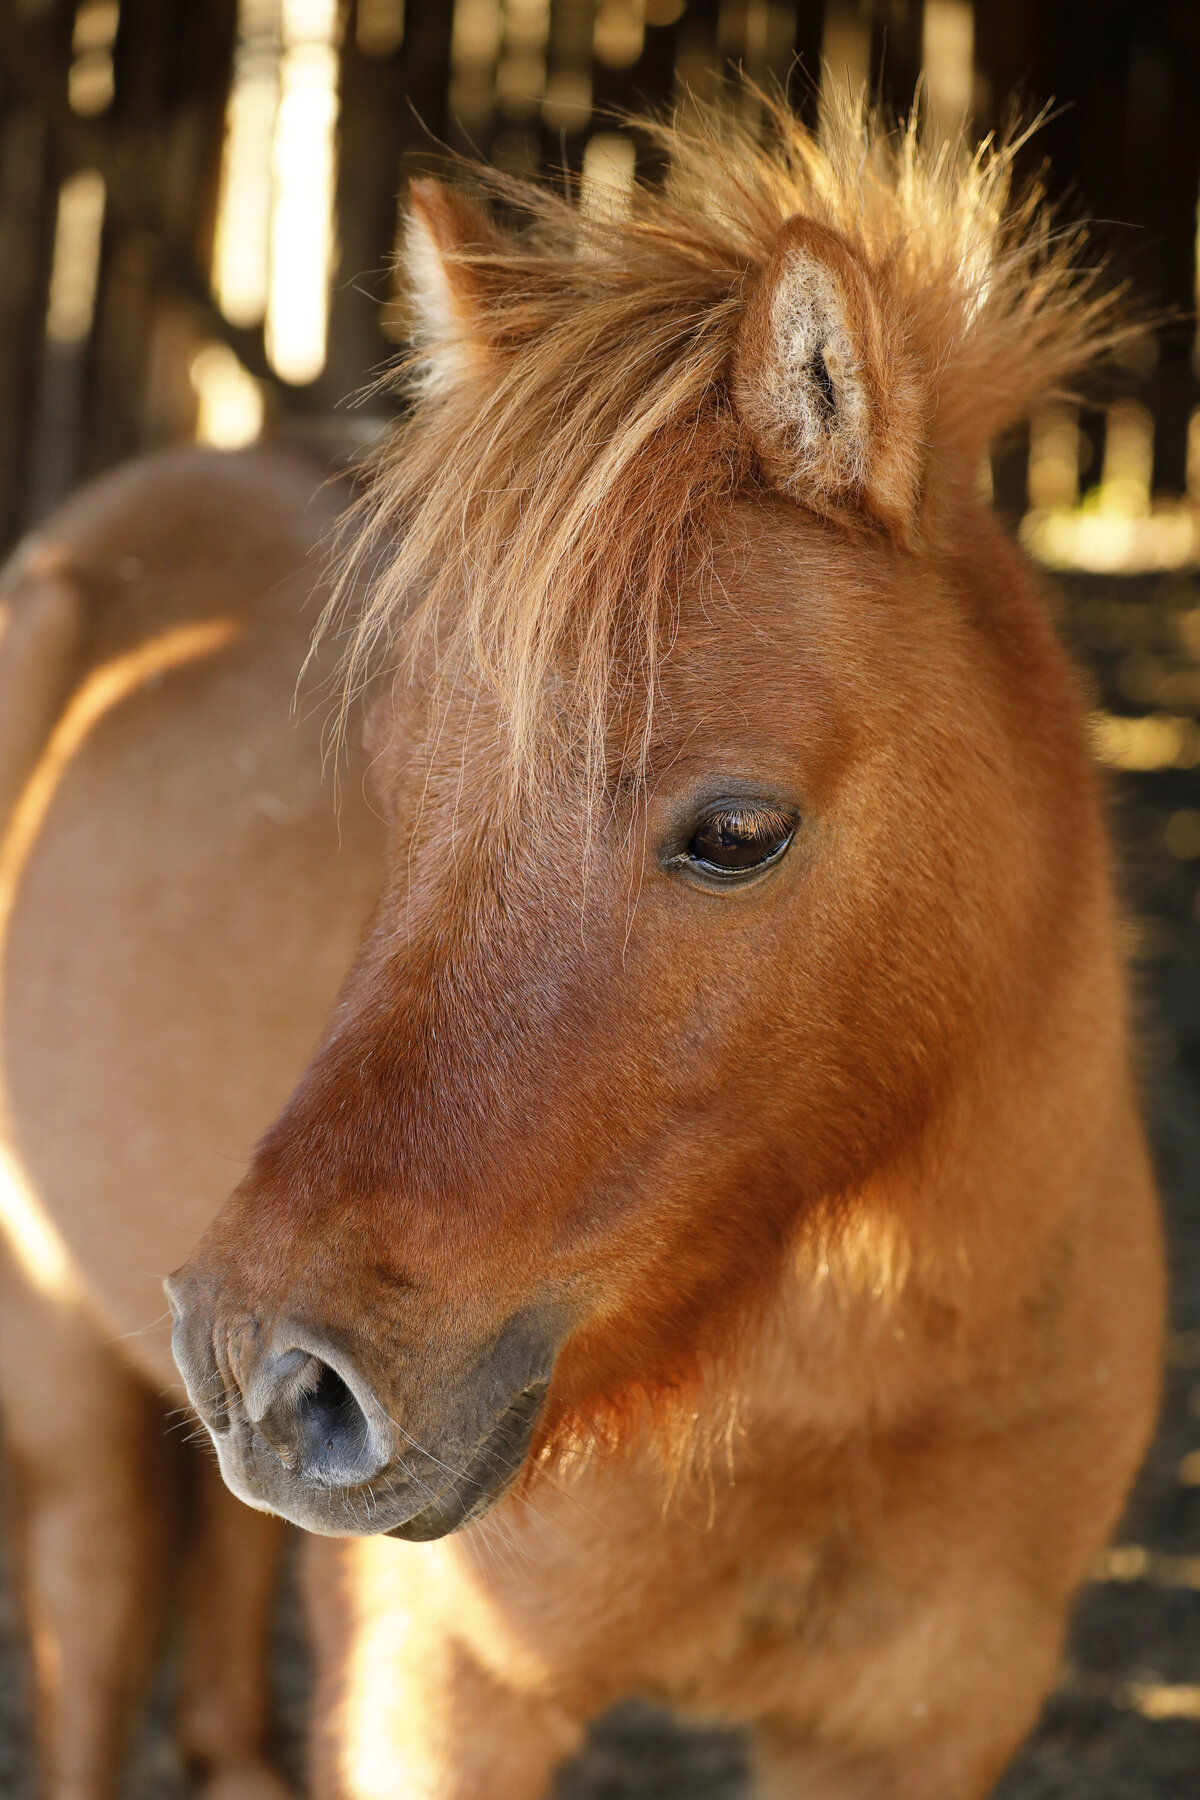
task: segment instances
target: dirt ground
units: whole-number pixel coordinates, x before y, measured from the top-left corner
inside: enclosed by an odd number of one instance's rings
[[[1141,583],[1092,578],[1061,587],[1065,626],[1095,673],[1097,704],[1121,717],[1154,717],[1183,744],[1180,759],[1194,766],[1119,775],[1114,779],[1114,824],[1125,858],[1132,911],[1139,921],[1137,969],[1144,1002],[1147,1105],[1159,1159],[1171,1246],[1174,1301],[1162,1426],[1117,1539],[1079,1603],[1061,1681],[1032,1740],[998,1788],[996,1800],[1180,1800],[1200,1792],[1200,728],[1200,581],[1170,577]],[[585,1756],[562,1777],[558,1800],[741,1800],[748,1792],[743,1748],[734,1738],[685,1734],[650,1709],[633,1702],[601,1723]],[[0,1588],[0,1800],[30,1800],[32,1793],[10,1602]],[[305,1700],[304,1661],[293,1601],[284,1598],[277,1662],[283,1758],[299,1774]],[[182,1790],[163,1727],[165,1696],[159,1696],[123,1800],[179,1800]]]

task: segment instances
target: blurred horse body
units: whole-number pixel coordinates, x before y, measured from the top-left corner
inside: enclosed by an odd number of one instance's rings
[[[10,817],[3,850],[5,1167],[0,1212],[0,1400],[9,1484],[8,1535],[32,1636],[34,1710],[41,1790],[53,1800],[97,1800],[113,1792],[160,1636],[178,1536],[184,1537],[179,1743],[189,1765],[230,1800],[282,1791],[267,1770],[266,1645],[279,1530],[226,1494],[207,1454],[164,1434],[163,1406],[185,1398],[171,1358],[160,1280],[207,1223],[314,1043],[379,883],[378,827],[351,777],[338,820],[322,772],[319,720],[290,708],[313,617],[306,609],[319,568],[312,554],[346,495],[306,458],[276,451],[234,457],[185,451],[125,470],[83,492],[22,547],[4,575],[5,635],[0,645],[4,801]]]
[[[1009,209],[1004,157],[955,166],[833,120],[824,149],[780,115],[773,136],[664,133],[673,187],[591,224],[545,192],[497,180],[534,229],[520,236],[435,184],[416,190],[408,256],[420,342],[412,416],[382,464],[361,539],[372,590],[353,602],[350,675],[372,671],[366,760],[385,845],[350,773],[341,832],[315,798],[316,736],[284,729],[283,703],[300,658],[301,481],[271,459],[151,466],[67,514],[23,564],[51,647],[72,638],[63,571],[161,568],[172,601],[161,691],[140,681],[65,762],[80,685],[48,738],[53,801],[16,803],[6,1003],[18,1304],[0,1375],[18,1466],[49,1766],[62,1757],[67,1672],[97,1718],[123,1699],[97,1678],[145,1592],[146,1439],[121,1359],[169,1392],[150,1339],[100,1340],[146,1323],[150,1280],[215,1210],[220,1168],[280,1104],[341,968],[351,967],[313,1057],[230,1198],[170,1283],[177,1357],[233,1492],[314,1532],[307,1570],[318,1663],[313,1775],[321,1800],[534,1800],[601,1709],[632,1690],[753,1731],[756,1778],[772,1800],[981,1800],[1052,1684],[1071,1597],[1113,1523],[1154,1419],[1163,1288],[1156,1204],[1136,1102],[1117,908],[1081,696],[1040,597],[974,489],[989,439],[1095,354],[1106,314],[1029,209]],[[209,1695],[207,1749],[190,1751],[222,1794],[269,1783],[258,1726],[217,1757],[232,1696],[201,1608],[193,1710]],[[79,1624],[101,1530],[123,1547],[90,1636]],[[159,494],[172,485],[210,506],[204,531],[183,533]],[[252,1562],[261,1511],[211,1533]],[[156,641],[141,609],[103,666]],[[93,1771],[50,1786],[54,1800],[102,1795]],[[233,1635],[261,1650],[261,1596]]]

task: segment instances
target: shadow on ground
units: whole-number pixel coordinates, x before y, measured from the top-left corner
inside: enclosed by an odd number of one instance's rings
[[[1172,1324],[1162,1425],[1117,1539],[1078,1605],[1062,1679],[1029,1746],[998,1788],[995,1800],[1175,1800],[1200,1791],[1200,726],[1200,580],[1172,577],[1153,582],[1075,581],[1061,590],[1064,625],[1094,672],[1097,706],[1112,718],[1154,722],[1144,740],[1126,733],[1125,771],[1114,779],[1114,822],[1128,872],[1131,912],[1138,918],[1136,964],[1144,1000],[1147,1098],[1162,1179],[1172,1261]],[[743,1800],[749,1793],[743,1745],[726,1735],[685,1733],[652,1709],[632,1702],[600,1723],[584,1756],[562,1776],[557,1800]],[[10,1602],[0,1590],[0,1797],[32,1800]],[[278,1663],[284,1761],[299,1775],[306,1675],[292,1596],[281,1611]],[[124,1800],[177,1800],[183,1790],[168,1747],[160,1696]]]

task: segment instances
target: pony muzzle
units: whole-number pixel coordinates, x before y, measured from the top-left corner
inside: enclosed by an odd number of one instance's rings
[[[480,1516],[512,1486],[525,1462],[550,1381],[558,1335],[513,1320],[464,1372],[440,1385],[435,1413],[406,1430],[342,1347],[331,1345],[313,1330],[280,1324],[268,1333],[252,1317],[218,1328],[208,1305],[186,1303],[178,1280],[165,1286],[175,1319],[172,1347],[193,1406],[211,1435],[225,1482],[240,1499],[323,1536],[387,1535],[423,1540],[442,1536]]]

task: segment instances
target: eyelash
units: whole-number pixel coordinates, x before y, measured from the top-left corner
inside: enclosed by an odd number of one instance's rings
[[[793,828],[792,820],[786,815],[773,809],[758,808],[745,810],[732,808],[709,815],[703,819],[697,829],[714,828],[720,831],[731,830],[734,834],[755,835],[766,837],[776,833],[782,838],[789,834]]]

